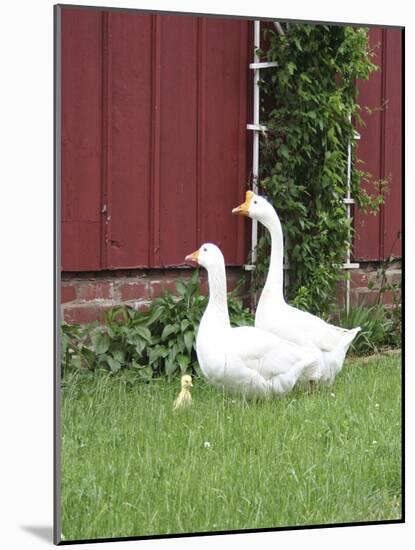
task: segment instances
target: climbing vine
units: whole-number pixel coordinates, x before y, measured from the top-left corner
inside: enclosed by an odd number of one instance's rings
[[[279,66],[261,71],[261,121],[269,129],[261,136],[260,179],[259,184],[262,191],[276,207],[283,225],[286,255],[290,266],[288,299],[297,306],[321,315],[326,315],[333,300],[337,281],[344,275],[341,266],[345,259],[352,229],[343,199],[346,195],[348,158],[348,143],[351,143],[352,159],[351,190],[358,206],[375,212],[383,200],[382,191],[385,182],[374,182],[375,192],[368,195],[361,182],[372,179],[370,174],[359,169],[356,158],[356,142],[354,138],[354,125],[363,124],[358,103],[356,79],[368,79],[371,72],[377,69],[372,59],[373,53],[368,49],[367,29],[342,26],[291,24],[281,26],[282,32],[278,32],[271,26],[264,31],[264,41],[268,46],[259,52],[262,60],[277,61]],[[270,241],[268,231],[263,231],[258,244],[257,283],[261,284],[268,267]]]

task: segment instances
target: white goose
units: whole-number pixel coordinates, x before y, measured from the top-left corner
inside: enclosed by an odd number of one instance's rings
[[[330,324],[316,316],[286,304],[283,294],[283,235],[280,221],[276,211],[266,199],[247,190],[245,202],[232,210],[232,213],[248,216],[260,222],[269,230],[271,237],[271,253],[269,271],[257,308],[255,319],[255,326],[271,332],[279,337],[303,346],[313,346],[322,352],[324,360],[324,365],[320,373],[320,379],[330,382],[341,369],[348,349],[355,336],[361,330],[359,326],[349,331]]]
[[[218,387],[240,392],[248,396],[280,395],[289,392],[300,378],[306,373],[308,377],[313,377],[313,373],[319,370],[320,353],[315,349],[308,349],[282,340],[274,335],[255,327],[244,327],[232,328],[229,319],[226,288],[226,277],[224,260],[221,250],[216,246],[207,242],[198,250],[184,258],[188,262],[195,262],[208,270],[209,301],[200,323],[196,341],[196,348],[199,364],[202,372],[209,382]]]

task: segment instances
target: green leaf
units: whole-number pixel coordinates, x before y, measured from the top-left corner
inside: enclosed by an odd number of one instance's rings
[[[146,367],[140,368],[138,371],[139,376],[146,381],[150,381],[153,375],[153,372],[151,367],[147,366]]]
[[[98,354],[103,354],[107,352],[109,348],[110,344],[110,341],[109,336],[98,331],[91,334],[91,341],[95,351]]]
[[[191,331],[187,331],[184,335],[184,342],[189,355],[191,354],[194,338],[194,333]]]
[[[169,353],[169,349],[164,346],[158,346],[151,349],[150,348],[149,355],[149,363],[150,365],[154,363],[157,359],[167,357]]]
[[[125,360],[125,351],[121,349],[114,349],[116,350],[111,350],[111,353],[114,359],[116,359],[118,362],[123,363]]]
[[[187,292],[186,285],[180,280],[176,282],[176,288],[179,294],[179,295],[184,296],[186,295],[186,290]]]
[[[92,370],[94,368],[96,360],[96,356],[94,352],[90,349],[85,346],[83,346],[81,350],[82,356],[83,359],[87,367]]]
[[[164,307],[156,305],[155,304],[154,306],[155,302],[153,302],[153,307],[150,315],[146,321],[146,325],[149,326],[153,325],[154,323],[160,319],[164,313]]]
[[[62,334],[61,339],[61,352],[63,356],[65,354],[70,343],[70,340],[68,336],[64,334]]]
[[[81,356],[77,355],[73,355],[70,360],[70,362],[74,368],[81,369],[82,367],[82,360]]]
[[[108,355],[106,359],[108,364],[109,365],[112,372],[117,372],[121,369],[121,365],[119,361],[118,361],[114,358]]]
[[[172,324],[170,324],[165,326],[162,333],[161,338],[162,341],[164,341],[172,334],[179,332],[179,325],[176,323]]]
[[[147,327],[141,326],[136,326],[134,329],[137,335],[138,335],[143,339],[147,341],[147,342],[151,344],[152,340],[151,332]]]
[[[181,370],[182,373],[184,374],[186,371],[190,363],[190,361],[189,357],[182,354],[179,354],[177,357],[177,361]]]
[[[296,68],[296,67],[295,63],[291,62],[288,62],[286,65],[286,69],[287,69],[289,74],[292,75],[293,75]]]
[[[108,324],[107,322],[106,329],[108,334],[110,338],[114,339],[118,337],[120,330],[120,329],[119,325],[115,324]]]
[[[166,358],[165,363],[165,372],[169,379],[173,373],[174,373],[178,366],[178,364],[177,362],[170,359],[171,358]]]
[[[146,344],[144,340],[141,340],[137,342],[135,346],[135,350],[138,355],[141,355],[145,348],[146,348]]]
[[[183,319],[180,324],[180,328],[181,332],[184,332],[190,325],[191,324],[189,320],[187,319]]]
[[[279,153],[285,158],[288,159],[289,157],[289,151],[286,145],[281,145],[279,149]]]

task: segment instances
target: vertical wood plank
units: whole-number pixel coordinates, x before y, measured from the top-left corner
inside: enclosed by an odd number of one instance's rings
[[[248,143],[246,125],[249,122],[247,109],[248,101],[248,83],[253,84],[252,79],[248,79],[249,73],[249,54],[248,25],[253,23],[246,21],[240,21],[240,41],[239,72],[239,120],[238,143],[238,157],[237,182],[235,186],[235,205],[238,205],[243,199],[245,190],[249,187],[247,164],[248,152],[247,147]],[[243,219],[235,217],[232,230],[236,233],[236,245],[235,256],[233,261],[237,264],[244,264],[247,259],[246,242],[246,229],[247,225]]]
[[[379,171],[381,180],[385,178],[385,157],[386,153],[385,148],[385,124],[387,104],[388,100],[386,94],[386,86],[388,75],[388,66],[386,53],[387,49],[387,34],[386,29],[382,29],[381,34],[382,59],[381,74],[381,94],[382,100],[381,121],[379,141],[380,141],[380,164]],[[379,228],[378,245],[379,247],[378,258],[382,260],[384,259],[384,205],[381,205],[378,216]]]
[[[112,121],[111,116],[112,105],[111,102],[112,58],[111,23],[111,12],[105,11],[101,11],[102,29],[102,173],[101,210],[102,219],[101,228],[101,265],[104,269],[110,267],[108,250],[110,239],[110,228],[109,224],[111,217],[112,202],[111,187],[111,149],[112,145],[111,134]]]
[[[382,70],[383,62],[382,29],[370,29],[369,34],[369,46],[375,50],[374,61],[381,69],[372,73],[368,81],[359,81],[357,85],[359,91],[358,102],[363,108],[361,113],[365,126],[356,128],[362,136],[357,145],[357,157],[362,162],[358,164],[358,168],[370,173],[375,181],[382,178],[382,150],[381,137],[383,121],[383,112],[382,107],[384,98],[382,90],[383,74]],[[353,258],[357,260],[377,260],[380,256],[380,215],[366,214],[355,208],[354,217],[354,226],[356,230],[353,247]],[[370,183],[363,186],[370,192],[374,190]],[[372,109],[372,114],[367,113],[366,108]]]
[[[160,66],[161,46],[160,23],[161,15],[152,15],[152,36],[151,40],[152,64],[152,125],[151,148],[151,188],[150,211],[150,246],[148,264],[151,267],[159,266],[160,262],[160,74],[161,70]]]
[[[102,124],[101,115],[102,33],[101,13],[95,10],[67,9],[61,7],[62,23],[61,46],[62,56],[61,79],[62,107],[61,118],[62,136],[61,140],[62,200],[61,209],[62,231],[61,235],[62,269],[66,271],[93,270],[101,268],[100,247],[101,217],[100,208],[101,186]]]
[[[197,167],[196,190],[196,247],[199,247],[205,241],[205,232],[203,216],[203,192],[205,184],[204,161],[205,139],[206,101],[206,19],[202,17],[198,17],[198,57],[197,92],[198,96],[197,115]]]
[[[161,41],[160,64],[161,69],[160,78],[160,246],[159,266],[169,266],[183,264],[185,255],[196,248],[196,210],[197,150],[197,78],[198,74],[197,63],[197,17],[163,16],[160,21]]]
[[[151,44],[152,22],[151,15],[135,13],[111,12],[111,47],[112,53],[111,106],[111,202],[109,212],[110,239],[108,245],[109,268],[145,267],[149,265],[150,243],[150,196],[152,125],[152,100],[151,89],[152,59]]]
[[[386,57],[387,75],[385,86],[385,95],[386,99],[384,133],[385,138],[384,147],[384,176],[390,178],[390,190],[386,197],[383,213],[384,217],[383,236],[383,256],[386,260],[391,254],[398,257],[402,256],[402,243],[400,236],[402,229],[401,213],[402,209],[402,29],[387,29]]]
[[[203,193],[202,214],[208,240],[221,246],[227,265],[237,265],[237,220],[231,214],[232,208],[240,202],[240,190],[243,182],[244,187],[246,177],[240,182],[241,174],[238,170],[240,164],[245,165],[245,157],[238,146],[240,133],[245,130],[246,118],[240,121],[240,76],[241,64],[240,21],[223,19],[210,19],[206,18],[206,48],[208,53],[206,67],[206,141],[204,155],[205,184]]]

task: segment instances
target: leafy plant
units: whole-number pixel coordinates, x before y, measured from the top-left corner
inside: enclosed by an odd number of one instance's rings
[[[62,328],[62,359],[63,371],[69,367],[95,369],[103,368],[115,373],[123,369],[133,369],[142,380],[149,380],[154,376],[165,375],[169,378],[177,373],[183,374],[189,371],[198,372],[198,368],[195,346],[196,336],[200,320],[207,305],[208,298],[200,294],[198,271],[195,271],[189,281],[178,280],[176,286],[178,297],[169,292],[154,300],[147,311],[138,311],[130,307],[122,306],[112,309],[106,313],[104,326],[91,325],[83,327],[63,323]],[[231,325],[236,326],[253,324],[252,315],[244,307],[234,291],[228,295],[228,303]]]
[[[391,324],[388,336],[388,344],[393,347],[401,347],[402,327],[401,283],[393,283],[388,280],[388,270],[392,265],[395,259],[394,255],[390,255],[380,266],[377,271],[376,277],[378,289],[377,304],[379,305],[383,304],[383,298],[386,292],[392,293],[392,302],[385,310]],[[375,281],[370,281],[368,287],[372,289],[375,285]]]
[[[367,79],[376,68],[372,60],[373,53],[368,50],[367,30],[362,28],[292,23],[282,27],[285,34],[277,34],[272,27],[265,29],[266,48],[258,53],[265,60],[278,61],[278,67],[261,71],[261,117],[268,130],[261,138],[260,187],[278,210],[284,229],[286,254],[290,268],[288,298],[294,305],[323,316],[327,315],[334,296],[336,283],[343,275],[341,266],[346,256],[353,228],[346,214],[345,198],[348,172],[348,144],[351,144],[352,163],[351,180],[352,196],[360,207],[376,212],[383,200],[385,181],[374,182],[376,191],[370,195],[361,183],[374,179],[369,174],[358,169],[354,136],[354,124],[363,124],[357,99],[356,79]],[[256,284],[260,287],[268,269],[270,238],[266,230],[259,239]]]
[[[93,368],[95,361],[95,356],[88,344],[90,338],[90,334],[97,325],[97,323],[92,323],[84,325],[70,324],[63,322],[61,326],[61,357],[62,375],[72,367],[79,368],[84,366],[88,368]]]
[[[389,339],[389,335],[392,329],[392,323],[387,310],[384,305],[374,305],[369,307],[361,306],[350,308],[348,315],[345,310],[340,313],[340,325],[344,328],[353,328],[359,325],[362,330],[355,338],[350,348],[352,352],[362,355],[376,353],[388,347]]]

